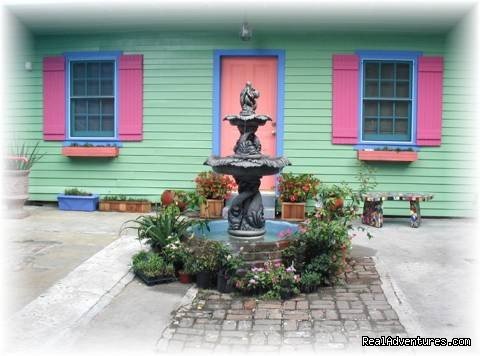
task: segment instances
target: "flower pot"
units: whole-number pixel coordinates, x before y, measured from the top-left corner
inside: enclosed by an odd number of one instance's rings
[[[93,194],[88,196],[84,196],[68,195],[61,194],[57,196],[58,201],[58,205],[60,210],[74,211],[94,211],[97,209],[97,205],[99,200],[99,194]]]
[[[89,157],[93,158],[98,157],[117,157],[119,154],[119,147],[107,147],[95,146],[91,147],[73,146],[62,147],[62,155],[69,157]]]
[[[336,197],[337,198],[332,198],[332,200],[330,202],[329,207],[328,207],[331,212],[336,211],[343,208],[344,204],[344,200],[342,198]]]
[[[212,286],[212,273],[209,271],[201,271],[196,274],[196,283],[198,288],[205,289],[210,289]]]
[[[314,293],[318,288],[318,286],[302,286],[301,288],[301,292],[304,293],[308,294],[310,293]]]
[[[217,290],[221,293],[232,293],[233,291],[233,287],[232,282],[230,277],[221,272],[220,271],[217,275]]]
[[[415,151],[401,151],[389,150],[385,151],[377,150],[357,150],[357,156],[358,160],[367,161],[376,161],[399,162],[415,162],[418,158],[418,153]]]
[[[294,292],[290,289],[286,289],[282,288],[283,289],[280,289],[279,293],[282,300],[286,300],[292,298],[294,296]]]
[[[222,212],[224,205],[224,200],[222,199],[208,199],[205,201],[207,202],[200,205],[200,216],[201,218],[210,219],[217,219],[222,218]]]
[[[4,197],[6,205],[5,216],[8,218],[18,219],[27,217],[29,214],[24,208],[24,204],[28,198],[29,178],[30,170],[5,170],[3,175],[4,179]]]
[[[304,221],[305,219],[305,209],[306,203],[298,203],[282,202],[282,213],[281,218],[282,220],[295,221]]]
[[[128,212],[147,213],[151,211],[151,203],[146,201],[100,201],[99,208],[100,211]]]
[[[190,274],[187,273],[183,271],[178,271],[178,278],[181,284],[187,284],[191,283],[191,278]]]

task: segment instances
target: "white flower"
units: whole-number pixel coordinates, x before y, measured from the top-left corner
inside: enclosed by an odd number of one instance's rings
[[[226,259],[229,260],[233,257],[231,255],[227,255]]]

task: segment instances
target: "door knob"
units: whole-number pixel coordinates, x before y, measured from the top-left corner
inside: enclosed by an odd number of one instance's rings
[[[276,130],[272,130],[272,135],[275,136],[276,134]]]

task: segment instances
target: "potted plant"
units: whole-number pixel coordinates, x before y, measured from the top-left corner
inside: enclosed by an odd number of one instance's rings
[[[320,181],[311,174],[304,174],[282,173],[279,179],[279,185],[280,199],[282,203],[282,214],[281,218],[285,220],[296,221],[303,221],[305,218],[305,207],[307,199],[314,197],[317,193]]]
[[[415,162],[418,158],[418,153],[411,148],[401,148],[384,147],[382,148],[367,149],[357,150],[357,159],[361,161],[371,161],[404,162]]]
[[[132,256],[132,264],[135,275],[140,278],[143,282],[149,286],[161,283],[165,283],[175,281],[175,272],[173,264],[167,261],[157,254],[152,251],[146,252],[147,251],[142,251]]]
[[[97,157],[102,158],[111,158],[119,156],[119,149],[117,146],[108,144],[106,145],[96,145],[89,143],[83,144],[73,143],[68,146],[62,147],[62,155],[69,157],[89,157],[93,158]]]
[[[221,257],[220,269],[217,274],[217,290],[222,293],[229,293],[233,292],[233,285],[234,277],[237,273],[237,272],[245,267],[245,262],[243,258],[239,255],[233,255],[229,249],[225,247]]]
[[[224,201],[230,194],[234,187],[234,181],[228,176],[209,171],[199,173],[195,180],[197,194],[203,198],[203,201],[200,206],[200,217],[208,219],[221,218],[224,205]]]
[[[151,211],[151,202],[146,199],[141,199],[130,197],[123,195],[106,195],[100,199],[99,210],[102,211],[130,212],[147,213]]]
[[[344,207],[344,202],[347,197],[351,197],[353,195],[353,191],[345,184],[341,184],[339,185],[335,184],[331,185],[322,184],[319,189],[317,197],[317,201],[320,207],[327,209],[332,212],[338,211]]]
[[[161,202],[163,207],[166,207],[170,205],[176,205],[179,209],[183,213],[187,208],[189,201],[189,193],[183,190],[166,190],[162,193],[161,198]]]
[[[57,196],[58,204],[60,210],[81,211],[96,211],[99,199],[99,195],[84,191],[77,188],[68,188],[70,189],[65,189],[64,194],[60,194]]]
[[[10,150],[3,174],[4,180],[4,197],[6,204],[6,216],[10,218],[23,218],[29,215],[23,208],[25,203],[28,198],[29,182],[29,174],[33,165],[45,155],[39,152],[39,142],[31,147],[24,143],[20,145],[14,144],[10,145]]]
[[[305,272],[301,274],[300,283],[300,288],[303,293],[312,293],[316,291],[321,282],[321,277],[319,273],[315,272]]]
[[[192,249],[192,269],[196,276],[196,282],[198,288],[208,289],[212,287],[214,283],[213,282],[220,267],[221,254],[223,253],[223,244],[217,241],[198,239],[196,240],[195,245]]]

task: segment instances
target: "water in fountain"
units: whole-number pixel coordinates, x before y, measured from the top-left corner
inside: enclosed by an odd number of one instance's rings
[[[256,101],[260,94],[248,81],[245,87],[241,92],[240,97],[241,112],[237,115],[228,115],[223,119],[228,121],[239,129],[240,136],[234,147],[234,154],[226,157],[211,156],[205,163],[218,173],[232,175],[238,186],[238,195],[232,201],[228,214],[228,233],[231,238],[244,241],[259,240],[265,236],[265,223],[262,199],[259,189],[262,176],[277,174],[286,166],[291,164],[286,157],[270,157],[261,153],[261,144],[259,139],[255,134],[259,126],[263,126],[268,121],[272,119],[265,115],[257,115],[255,111],[257,106]]]

